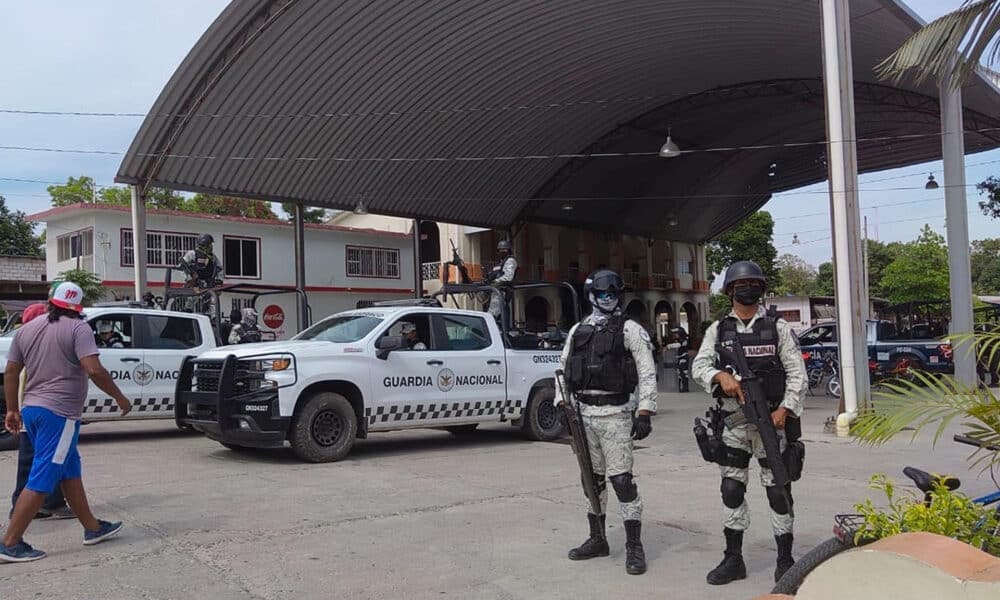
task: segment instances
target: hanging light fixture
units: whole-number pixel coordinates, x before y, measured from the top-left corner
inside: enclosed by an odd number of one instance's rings
[[[368,214],[368,211],[362,200],[359,200],[356,205],[353,212],[357,215],[364,215]]]
[[[929,175],[927,183],[925,185],[925,190],[935,190],[939,188],[939,184],[935,180],[935,179],[932,173]]]
[[[573,205],[569,202],[564,202],[561,206],[561,210],[566,211],[570,211],[574,209]]]
[[[676,216],[672,215],[670,215],[668,219],[667,223],[669,227],[675,227],[677,226],[679,222]]]
[[[791,243],[794,245],[798,245],[801,243],[797,234],[793,234],[793,238]]]
[[[678,145],[672,141],[671,131],[668,127],[668,136],[665,143],[664,143],[659,152],[659,156],[665,158],[673,158],[681,155],[681,151]]]

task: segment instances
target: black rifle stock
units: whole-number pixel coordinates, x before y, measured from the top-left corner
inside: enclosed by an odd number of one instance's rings
[[[765,450],[767,464],[772,473],[775,486],[782,492],[790,515],[794,516],[789,490],[790,478],[781,452],[779,436],[773,422],[769,403],[765,395],[762,382],[751,370],[741,343],[738,339],[718,343],[717,350],[721,360],[734,374],[739,376],[744,399],[741,409],[748,423],[756,427]]]
[[[589,448],[579,407],[573,403],[569,393],[563,371],[558,369],[555,373],[557,386],[563,402],[561,406],[571,434],[571,445],[581,472],[581,482],[586,496],[591,506],[591,513],[596,514],[602,514],[598,484],[594,479],[593,467],[590,456]]]
[[[456,247],[454,241],[450,239],[450,242],[453,254],[451,263],[455,265],[458,270],[461,279],[460,283],[467,284],[472,282],[472,281],[467,268],[462,259],[459,255]]]

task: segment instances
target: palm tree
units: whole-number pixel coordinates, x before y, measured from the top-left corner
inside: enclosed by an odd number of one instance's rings
[[[972,74],[985,58],[987,67],[996,64],[1000,58],[1000,0],[965,0],[960,8],[933,21],[915,33],[897,50],[876,67],[876,73],[882,78],[898,84],[908,72],[915,71],[915,79],[919,84],[931,77],[939,83],[944,82],[954,88],[960,87]]]

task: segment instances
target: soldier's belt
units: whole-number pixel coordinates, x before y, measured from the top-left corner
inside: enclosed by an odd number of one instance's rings
[[[603,394],[599,395],[581,394],[576,394],[575,399],[579,402],[591,406],[618,406],[626,404],[629,400],[629,394]]]

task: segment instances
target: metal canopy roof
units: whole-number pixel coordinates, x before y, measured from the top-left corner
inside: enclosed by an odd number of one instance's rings
[[[487,227],[506,227],[521,220],[689,241],[704,241],[744,218],[777,192],[826,179],[819,2],[780,0],[561,0],[489,1],[234,0],[200,39],[161,93],[131,145],[117,176],[117,181],[347,209],[362,199],[370,212]],[[893,88],[877,83],[871,69],[920,25],[897,0],[851,1],[860,170],[875,171],[939,158],[939,111],[935,86]],[[997,89],[978,77],[964,92],[967,130],[999,128]],[[655,156],[669,131],[684,151],[764,145],[756,149],[696,152],[668,160]],[[1000,146],[1000,129],[966,134],[969,153]],[[825,195],[802,201],[825,204]]]

